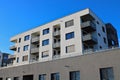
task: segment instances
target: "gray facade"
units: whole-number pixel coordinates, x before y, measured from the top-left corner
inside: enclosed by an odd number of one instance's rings
[[[8,58],[9,54],[7,53],[0,52],[0,67],[4,67],[7,66],[8,60]]]
[[[107,23],[106,26],[107,36],[108,42],[108,46],[109,48],[114,47],[118,47],[119,45],[117,33],[117,31],[113,26],[111,23]]]
[[[120,80],[120,62],[119,64],[120,58],[120,49],[113,49],[111,50],[102,51],[90,54],[76,56],[67,58],[54,60],[50,61],[34,63],[20,66],[12,67],[1,68],[0,71],[0,80],[16,80],[14,79],[23,80],[39,80],[39,75],[44,74],[46,79],[44,80],[54,80],[52,76],[56,73],[59,74],[58,80],[72,80],[70,76],[72,72],[76,71],[79,72],[79,77],[77,77],[81,79],[75,79],[78,80],[103,80],[104,76],[101,75],[104,69],[106,73],[108,71],[106,69],[110,69],[112,72],[112,77],[109,78],[112,78],[107,80]],[[29,78],[27,78],[28,76]],[[30,74],[30,77],[29,76]]]

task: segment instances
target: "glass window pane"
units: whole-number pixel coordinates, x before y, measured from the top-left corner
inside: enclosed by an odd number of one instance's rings
[[[114,80],[114,75],[113,68],[111,67],[107,68],[101,68],[100,71],[100,80]]]

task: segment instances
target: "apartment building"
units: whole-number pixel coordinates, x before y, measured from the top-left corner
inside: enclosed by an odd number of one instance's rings
[[[9,40],[15,44],[9,48],[14,51],[14,58],[13,65],[22,65],[31,63],[36,62],[42,62],[47,61],[64,58],[80,55],[89,54],[92,52],[98,51],[103,49],[107,49],[108,47],[107,35],[105,26],[104,22],[97,17],[90,9],[87,9],[80,11],[70,15],[64,17],[51,22],[40,26],[31,30],[24,32],[13,37]]]
[[[8,62],[8,57],[10,54],[2,52],[0,52],[0,67],[4,67],[7,66]]]
[[[104,24],[106,25],[107,36],[108,42],[108,47],[110,48],[114,47],[118,47],[119,45],[118,37],[117,32],[117,31],[113,26],[111,23]]]

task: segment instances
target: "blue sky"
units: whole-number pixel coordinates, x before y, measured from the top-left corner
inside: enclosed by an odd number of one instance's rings
[[[54,20],[62,17],[68,15],[86,8],[90,8],[98,17],[102,19],[105,23],[110,22],[114,25],[118,32],[119,40],[120,40],[120,4],[120,0],[0,0],[0,50],[3,52],[7,52],[12,54],[14,52],[9,50],[10,45],[12,45],[12,42],[11,44],[10,39],[11,37],[23,32],[29,30],[38,26]]]

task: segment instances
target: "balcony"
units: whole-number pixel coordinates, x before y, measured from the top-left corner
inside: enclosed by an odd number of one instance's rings
[[[38,59],[30,59],[30,63],[38,62],[40,60]]]
[[[15,59],[16,58],[15,55],[9,55],[8,58],[11,59]]]
[[[57,42],[53,44],[53,48],[60,48],[60,42]]]
[[[10,50],[16,51],[17,49],[18,48],[14,45],[10,47]]]
[[[16,43],[17,43],[17,39],[15,38],[13,38],[9,41]]]
[[[96,25],[91,21],[85,21],[87,22],[83,22],[81,25],[82,30],[87,33],[88,33],[92,32],[96,30]]]
[[[32,48],[31,51],[32,54],[39,53],[39,48]]]
[[[31,39],[32,44],[33,43],[37,43],[35,44],[39,43],[39,37],[35,37]]]
[[[60,55],[53,55],[53,59],[59,59],[60,57]]]
[[[58,37],[60,36],[60,30],[58,30],[54,32],[53,35],[53,36]]]
[[[93,34],[86,34],[88,35],[84,35],[83,38],[83,43],[87,44],[88,45],[93,45],[97,43],[97,39],[93,36],[91,35]]]
[[[89,54],[94,52],[93,48],[89,48],[87,49],[86,49],[82,52],[85,54]]]

